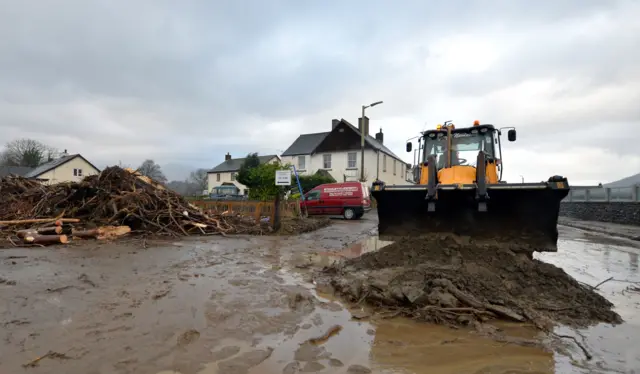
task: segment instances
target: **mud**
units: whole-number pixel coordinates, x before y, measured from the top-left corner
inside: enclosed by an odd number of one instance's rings
[[[552,343],[547,349],[539,331],[528,324],[494,321],[482,325],[497,330],[512,341],[516,339],[533,344],[513,345],[490,339],[474,329],[449,327],[376,312],[377,306],[350,305],[328,293],[325,285],[313,282],[312,273],[336,260],[377,252],[391,244],[371,236],[377,223],[370,213],[361,221],[332,220],[332,226],[299,235],[190,238],[179,241],[124,240],[115,243],[87,242],[83,245],[51,248],[0,249],[0,373],[137,374],[270,374],[311,372],[344,374],[351,370],[369,370],[375,374],[395,373],[432,374],[491,373],[565,373],[600,372],[630,373],[640,368],[640,357],[637,350],[640,334],[640,295],[624,290],[640,282],[637,251],[624,245],[594,243],[577,229],[561,230],[560,252],[539,254],[540,258],[561,267],[581,281],[594,285],[612,276],[622,281],[603,283],[597,291],[613,301],[626,322],[621,325],[600,324],[586,329],[557,328],[557,334],[574,335],[584,343],[595,358],[585,362],[582,354],[574,345]]]
[[[282,219],[280,229],[274,235],[294,235],[311,232],[330,225],[332,221],[326,217],[310,217],[305,219],[295,218],[286,218]]]
[[[580,283],[558,267],[497,246],[474,246],[455,236],[441,236],[428,242],[425,238],[404,238],[375,252],[367,253],[357,258],[332,265],[323,271],[333,289],[351,302],[364,303],[383,309],[394,310],[411,317],[430,322],[457,325],[472,325],[494,319],[500,319],[517,322],[531,322],[540,329],[549,330],[555,322],[575,326],[585,326],[600,322],[617,324],[623,321],[613,309],[613,304],[590,287]]]

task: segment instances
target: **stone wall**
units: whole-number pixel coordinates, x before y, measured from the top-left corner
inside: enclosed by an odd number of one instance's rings
[[[640,226],[640,202],[632,203],[634,202],[565,202],[561,204],[560,216],[573,218],[590,221],[608,222],[620,224]]]

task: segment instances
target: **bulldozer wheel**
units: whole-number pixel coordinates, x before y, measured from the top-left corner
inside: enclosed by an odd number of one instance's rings
[[[356,218],[356,214],[354,210],[351,208],[346,208],[343,213],[344,218],[348,220],[352,220]]]

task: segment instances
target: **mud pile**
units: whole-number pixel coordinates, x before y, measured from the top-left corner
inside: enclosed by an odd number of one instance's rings
[[[374,252],[367,253],[358,258],[350,259],[323,270],[323,274],[337,293],[355,302],[364,302],[378,308],[395,310],[405,315],[426,321],[452,325],[464,325],[496,319],[523,322],[531,322],[538,327],[546,330],[555,322],[577,326],[584,326],[594,322],[621,323],[621,317],[612,310],[613,305],[589,286],[581,284],[557,267],[528,257],[524,254],[517,254],[496,244],[478,245],[455,236],[440,236],[432,239],[418,238],[405,238]]]
[[[314,231],[321,228],[331,225],[331,220],[326,217],[308,217],[303,219],[297,218],[284,217],[281,221],[281,226],[276,235],[292,235],[304,233]]]

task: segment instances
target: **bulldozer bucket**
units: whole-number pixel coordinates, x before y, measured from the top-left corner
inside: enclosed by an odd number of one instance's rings
[[[427,199],[427,189],[425,185],[402,186],[372,186],[372,196],[376,199],[379,222],[379,234],[386,238],[413,236],[422,236],[437,233],[449,233],[469,237],[473,240],[504,243],[515,252],[556,252],[558,235],[557,224],[561,201],[570,191],[565,178],[562,182],[554,182],[530,184],[502,184],[488,185],[486,204],[481,210],[477,195],[477,185],[437,186],[437,194],[434,199]]]

